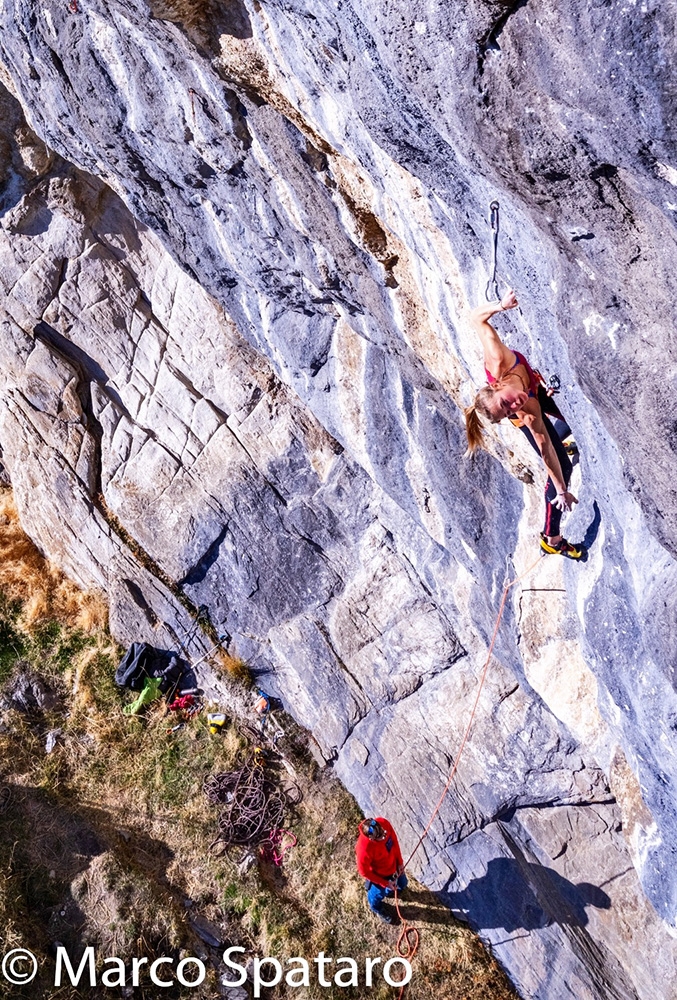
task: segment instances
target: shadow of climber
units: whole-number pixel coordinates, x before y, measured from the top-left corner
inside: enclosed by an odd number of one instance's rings
[[[586,530],[582,544],[587,550],[593,545],[597,538],[601,521],[601,512],[596,499],[593,503],[593,518]]]
[[[486,929],[500,928],[508,932],[540,929],[554,924],[584,927],[588,924],[587,906],[603,909],[610,908],[611,900],[603,890],[589,883],[574,884],[556,872],[539,864],[519,863],[511,858],[496,858],[489,862],[485,875],[471,881],[463,891],[445,893],[443,897],[452,911],[463,911],[474,926]]]

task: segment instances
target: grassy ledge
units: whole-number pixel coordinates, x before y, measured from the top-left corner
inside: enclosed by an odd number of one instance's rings
[[[124,717],[121,706],[131,697],[117,689],[112,678],[121,652],[107,631],[105,601],[81,592],[46,561],[20,528],[9,489],[0,492],[0,785],[9,789],[10,800],[0,814],[0,922],[3,954],[15,947],[29,948],[40,962],[37,978],[28,986],[0,986],[0,996],[15,998],[135,997],[206,998],[234,995],[218,982],[225,971],[218,961],[225,945],[242,945],[250,955],[312,958],[318,954],[354,957],[362,969],[364,956],[393,957],[398,931],[371,918],[352,854],[360,810],[329,771],[319,771],[293,727],[281,747],[296,773],[304,798],[288,821],[299,840],[279,869],[257,858],[245,874],[238,867],[244,848],[218,859],[208,849],[217,832],[216,811],[206,800],[201,785],[208,774],[232,768],[246,741],[232,724],[220,737],[210,734],[203,714],[174,734],[162,703],[154,703],[143,717]],[[413,1000],[507,1000],[515,995],[503,974],[473,933],[456,921],[425,888],[416,884],[406,911],[422,932],[408,996]],[[59,942],[77,959],[87,944],[95,947],[99,968],[106,957],[201,957],[209,971],[202,986],[159,989],[142,976],[139,987],[53,987],[55,945]],[[279,987],[263,992],[268,998],[392,998],[398,993],[377,978],[374,988]],[[205,925],[223,942],[218,949],[204,942]],[[23,709],[14,697],[19,689],[27,692]],[[49,733],[55,741],[52,752],[45,752]]]

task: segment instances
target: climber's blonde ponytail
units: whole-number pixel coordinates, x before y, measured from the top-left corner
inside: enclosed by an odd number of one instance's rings
[[[468,447],[466,454],[471,455],[480,448],[484,447],[483,432],[483,426],[478,414],[475,401],[470,406],[465,409],[466,432]]]
[[[494,388],[490,385],[485,385],[478,393],[474,401],[464,412],[466,424],[466,431],[468,446],[466,454],[471,455],[480,448],[485,447],[483,432],[483,425],[479,415],[494,423],[496,419],[491,408],[491,403],[494,397]]]

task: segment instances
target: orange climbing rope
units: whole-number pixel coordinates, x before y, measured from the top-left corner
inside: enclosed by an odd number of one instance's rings
[[[493,650],[509,590],[527,576],[540,561],[541,555],[523,572],[505,585],[485,663],[481,674],[476,696],[465,731],[448,778],[430,819],[404,866],[406,868],[426,837],[450,788],[457,771],[461,756],[467,743],[483,687],[486,679]],[[399,956],[410,961],[417,954],[420,938],[418,930],[407,924],[399,909],[398,892],[395,887],[394,901],[402,927],[397,943],[397,952]],[[401,986],[398,1000],[404,996],[406,986]]]

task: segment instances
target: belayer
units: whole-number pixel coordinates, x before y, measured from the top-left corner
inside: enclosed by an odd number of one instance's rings
[[[407,882],[402,855],[396,834],[391,824],[383,817],[364,819],[358,826],[359,834],[355,849],[358,872],[365,880],[365,885],[369,907],[378,918],[387,923],[394,924],[398,922],[397,916],[387,911],[384,906],[385,897],[393,897],[396,888],[400,894],[407,887]]]
[[[518,303],[514,292],[510,289],[501,300],[477,307],[471,314],[471,321],[481,341],[488,384],[479,391],[472,405],[465,410],[466,430],[470,454],[483,445],[483,427],[480,416],[495,424],[506,417],[524,433],[531,445],[541,457],[548,473],[545,491],[545,522],[539,546],[545,553],[562,555],[572,559],[581,559],[585,553],[585,548],[570,543],[559,533],[562,513],[571,510],[577,499],[569,490],[572,465],[564,442],[572,434],[561,413],[524,356],[503,344],[489,319],[496,314],[516,307]],[[554,418],[553,422],[544,413]]]

